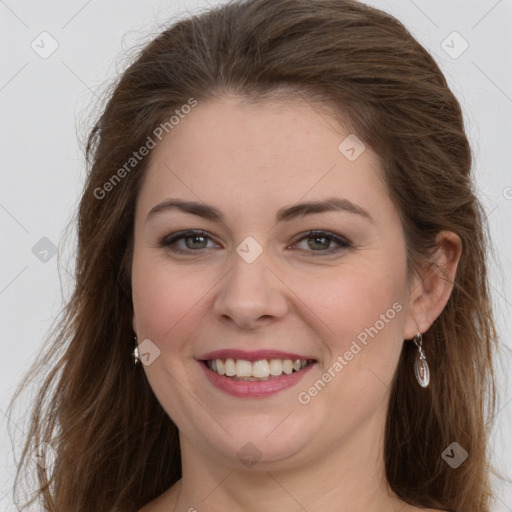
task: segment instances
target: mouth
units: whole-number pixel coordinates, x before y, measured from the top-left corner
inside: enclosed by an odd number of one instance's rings
[[[205,354],[197,359],[204,372],[207,379],[215,388],[229,395],[239,398],[263,398],[274,394],[297,385],[312,368],[317,364],[317,360],[307,356],[272,350],[265,350],[253,352],[249,352],[238,350],[221,350]]]
[[[313,364],[317,361],[313,359],[279,359],[275,358],[250,361],[246,359],[222,358],[200,360],[207,368],[221,376],[237,381],[253,382],[258,381],[267,381],[285,375],[290,375],[301,371],[308,366]]]

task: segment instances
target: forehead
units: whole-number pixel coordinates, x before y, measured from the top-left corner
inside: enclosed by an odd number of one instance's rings
[[[219,100],[200,103],[179,121],[153,150],[140,196],[140,203],[147,209],[170,195],[219,204],[238,203],[239,207],[267,209],[275,204],[276,209],[284,203],[293,203],[302,199],[315,200],[338,193],[365,204],[387,197],[377,156],[369,147],[365,148],[355,134],[335,120],[334,113],[325,105],[294,98],[282,99],[255,104],[244,101],[237,97],[227,97]]]

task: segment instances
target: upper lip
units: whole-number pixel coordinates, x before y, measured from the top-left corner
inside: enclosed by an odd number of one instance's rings
[[[313,357],[300,355],[295,353],[272,350],[268,350],[248,351],[237,349],[223,349],[210,352],[197,357],[198,360],[204,360],[226,359],[230,358],[235,359],[241,359],[253,362],[259,360],[268,359],[315,360]]]

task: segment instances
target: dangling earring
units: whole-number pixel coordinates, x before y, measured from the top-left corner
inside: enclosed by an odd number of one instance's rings
[[[425,388],[429,385],[430,377],[430,373],[425,354],[423,346],[422,338],[422,334],[418,332],[416,336],[412,339],[418,348],[415,360],[414,367],[416,378],[421,387]]]
[[[132,353],[132,356],[134,360],[134,364],[137,366],[139,363],[140,365],[140,357],[137,339],[137,337],[138,336],[134,335],[135,348]]]

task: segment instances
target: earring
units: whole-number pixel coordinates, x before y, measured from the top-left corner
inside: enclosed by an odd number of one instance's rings
[[[415,360],[414,367],[416,378],[421,387],[425,388],[429,385],[430,377],[430,373],[429,368],[427,363],[422,341],[423,339],[422,334],[418,332],[413,339],[414,342],[418,348]]]
[[[132,353],[132,358],[133,356],[135,366],[137,366],[139,363],[140,365],[140,355],[138,346],[137,337],[138,336],[134,335],[135,348]]]

